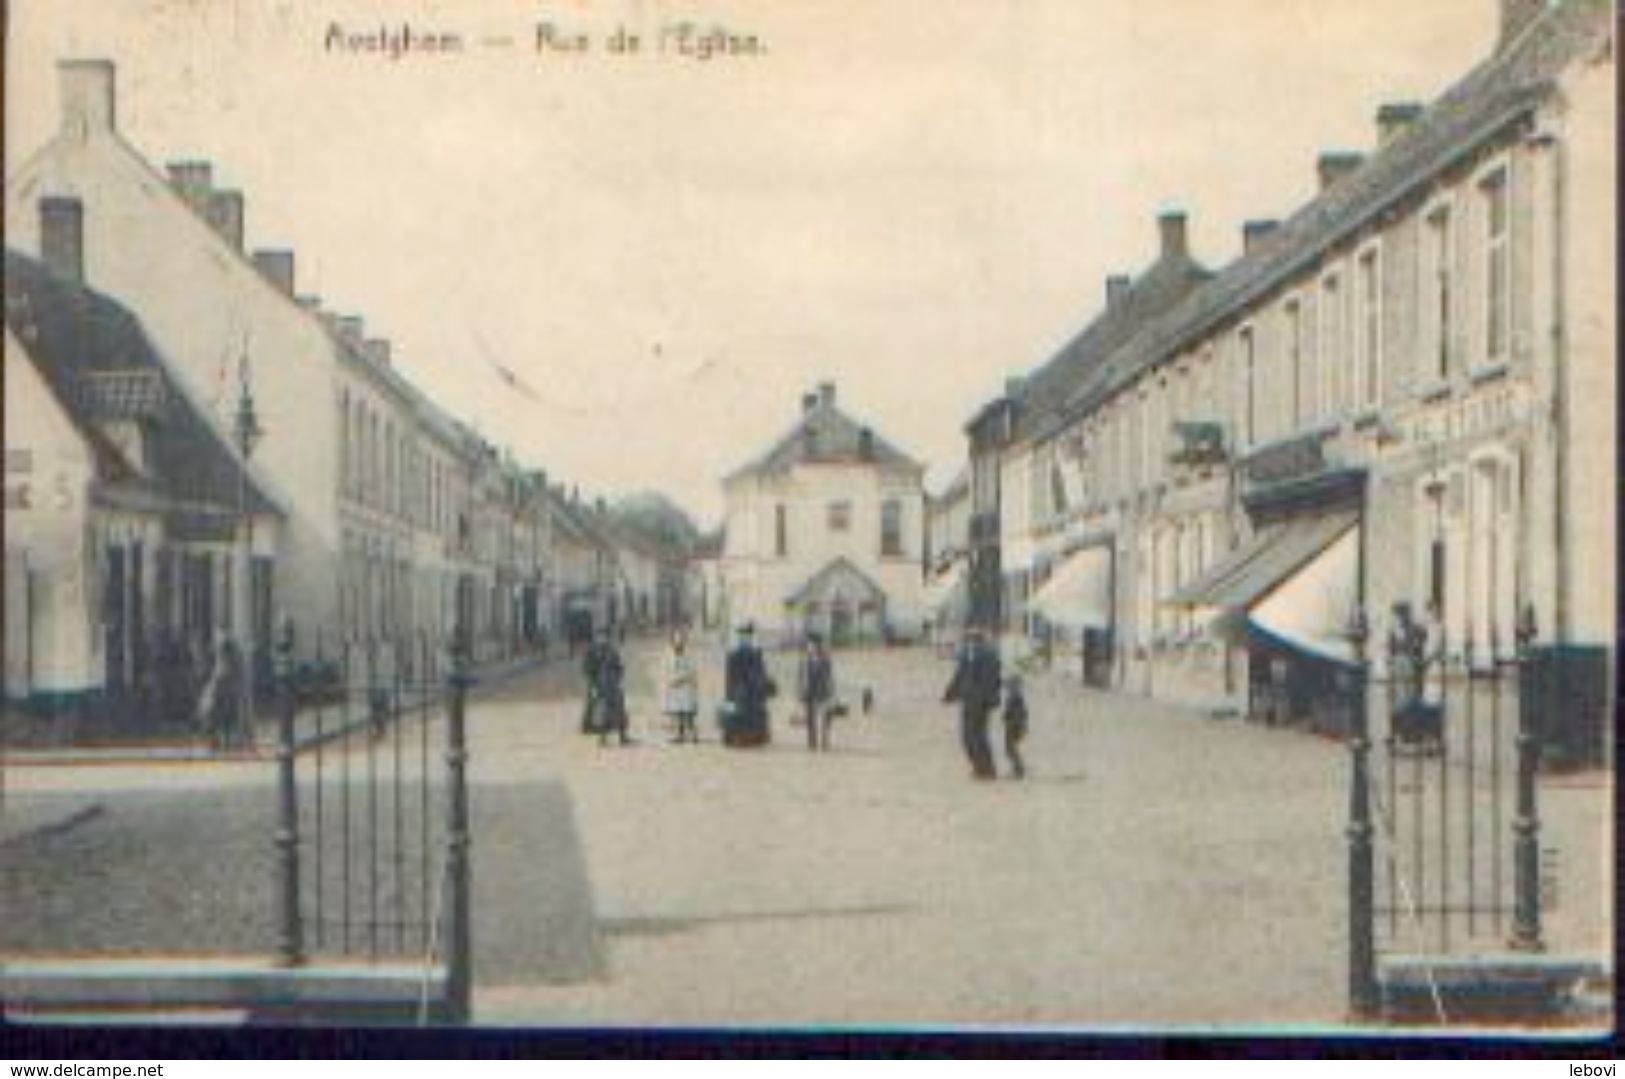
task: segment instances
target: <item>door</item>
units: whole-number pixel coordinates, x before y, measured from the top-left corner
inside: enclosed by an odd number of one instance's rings
[[[122,698],[126,687],[126,562],[124,548],[110,545],[105,554],[105,585],[102,595],[103,608],[102,619],[106,668],[105,688],[110,699],[116,701]]]
[[[830,637],[832,646],[840,647],[850,643],[854,633],[854,612],[850,604],[842,597],[832,602],[830,609]]]

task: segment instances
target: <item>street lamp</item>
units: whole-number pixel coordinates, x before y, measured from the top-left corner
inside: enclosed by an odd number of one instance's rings
[[[251,744],[254,739],[255,674],[258,655],[254,640],[253,609],[254,598],[252,516],[248,503],[248,461],[264,434],[258,418],[249,383],[247,358],[245,354],[239,361],[239,397],[235,420],[235,439],[240,458],[238,474],[238,512],[244,548],[241,579],[243,601],[240,605],[242,628],[240,638],[244,644],[241,685],[241,721],[244,735]]]

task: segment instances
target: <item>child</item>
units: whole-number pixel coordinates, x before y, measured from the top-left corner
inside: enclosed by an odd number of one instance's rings
[[[1020,675],[1012,675],[1006,680],[1002,714],[1005,752],[1010,762],[1013,779],[1024,779],[1025,767],[1018,746],[1026,735],[1028,726],[1028,711],[1023,692]]]

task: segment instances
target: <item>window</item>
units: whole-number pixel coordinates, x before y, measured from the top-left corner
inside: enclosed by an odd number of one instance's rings
[[[849,530],[851,521],[852,508],[851,501],[842,500],[829,503],[827,510],[828,529],[833,532],[845,532]]]
[[[347,389],[341,391],[339,407],[339,463],[338,474],[341,493],[348,494],[353,488],[353,448],[351,438],[351,417],[349,393]]]
[[[1448,379],[1450,372],[1450,353],[1453,328],[1452,291],[1452,225],[1449,207],[1441,206],[1428,215],[1425,221],[1423,259],[1421,275],[1422,296],[1421,300],[1422,334],[1421,361],[1424,373],[1440,380]]]
[[[1486,360],[1493,361],[1505,356],[1509,339],[1510,289],[1507,188],[1506,172],[1502,167],[1480,182],[1479,190],[1482,201],[1485,234],[1484,279],[1485,298],[1483,327]]]
[[[1335,416],[1343,410],[1343,328],[1344,318],[1341,278],[1335,273],[1323,279],[1320,313],[1321,341],[1320,355],[1322,375],[1320,390],[1322,395],[1322,413],[1328,417]]]
[[[368,441],[366,475],[368,488],[365,494],[365,501],[373,502],[379,489],[379,481],[381,474],[381,463],[378,420],[376,414],[368,414],[367,437]]]
[[[47,267],[59,276],[72,281],[84,281],[83,250],[83,208],[80,200],[74,198],[46,197],[39,201],[40,225],[40,259]]]
[[[1238,334],[1238,353],[1239,357],[1241,390],[1243,401],[1240,413],[1241,443],[1249,446],[1254,442],[1256,433],[1256,391],[1257,373],[1255,369],[1255,339],[1253,327],[1245,327]]]
[[[888,499],[881,506],[881,533],[880,552],[882,556],[894,557],[904,555],[902,531],[903,509],[901,502],[896,499]]]
[[[1356,326],[1358,337],[1357,367],[1358,401],[1363,406],[1374,406],[1381,398],[1381,354],[1382,350],[1380,288],[1381,284],[1379,255],[1374,248],[1362,254],[1358,261],[1358,294],[1359,312]]]
[[[380,494],[380,508],[389,512],[394,509],[395,482],[397,462],[396,441],[392,423],[386,420],[383,433],[383,448],[384,452],[382,481]]]
[[[1052,464],[1050,472],[1050,492],[1052,511],[1057,514],[1064,514],[1069,507],[1065,478],[1059,462]]]
[[[775,554],[779,557],[785,557],[788,553],[788,519],[787,506],[780,504],[775,507]]]
[[[1305,422],[1306,418],[1304,403],[1302,362],[1303,320],[1300,302],[1294,298],[1284,306],[1285,329],[1284,349],[1286,369],[1285,373],[1286,421],[1288,430],[1295,430]]]
[[[1136,473],[1138,485],[1142,487],[1150,484],[1152,475],[1151,465],[1153,437],[1151,411],[1151,397],[1147,391],[1142,390],[1137,398],[1134,415],[1137,427],[1136,452]]]

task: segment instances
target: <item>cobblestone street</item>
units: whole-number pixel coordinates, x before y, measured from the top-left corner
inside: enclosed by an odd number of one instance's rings
[[[470,711],[476,875],[476,1022],[499,1025],[972,1023],[1250,1029],[1339,1023],[1344,1013],[1347,754],[1336,742],[1223,720],[1138,699],[1079,690],[1071,677],[1041,674],[1028,683],[1033,717],[1026,782],[972,783],[958,746],[956,716],[939,702],[949,664],[922,649],[837,654],[840,695],[856,704],[863,687],[875,690],[875,712],[838,722],[829,754],[812,754],[782,699],[774,711],[774,744],[759,752],[723,749],[708,714],[700,746],[674,745],[652,698],[656,649],[628,647],[634,746],[604,748],[579,733],[579,679],[569,663],[495,680],[479,692]],[[19,768],[7,775],[7,951],[269,948],[271,765],[239,763]],[[1553,954],[1601,954],[1607,946],[1606,784],[1573,776],[1544,784],[1545,841],[1563,849],[1562,904],[1546,918]],[[721,657],[702,648],[702,702],[716,702]],[[794,683],[789,657],[772,658],[779,685]],[[315,762],[307,752],[299,764],[308,788]]]
[[[573,794],[612,975],[601,983],[547,988],[487,985],[476,1001],[482,1023],[932,1023],[1268,1025],[1337,1023],[1344,1008],[1346,753],[1333,742],[1211,719],[1138,699],[1084,692],[1058,674],[1033,681],[1029,781],[973,785],[958,749],[954,716],[937,702],[949,667],[922,650],[841,655],[838,678],[849,700],[865,685],[876,687],[877,712],[838,724],[832,754],[812,755],[780,702],[772,747],[758,754],[720,748],[672,746],[647,694],[648,662],[632,665],[636,747],[603,749],[577,734],[573,702],[533,706],[522,683],[482,713],[478,736],[504,753],[481,752],[482,769],[565,773]],[[1580,919],[1592,936],[1604,913],[1600,899]],[[777,680],[791,685],[789,661],[778,659]],[[1584,827],[1603,827],[1603,798]]]

